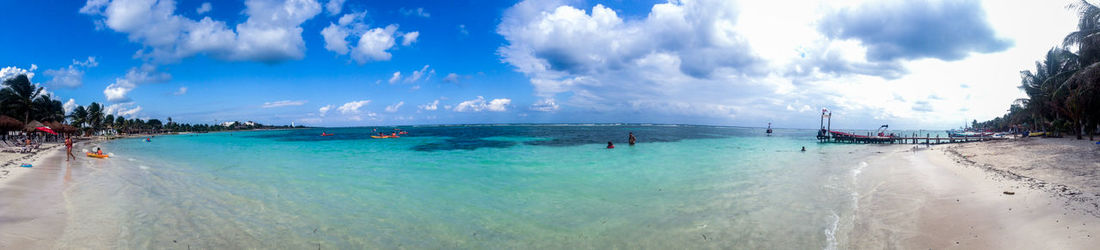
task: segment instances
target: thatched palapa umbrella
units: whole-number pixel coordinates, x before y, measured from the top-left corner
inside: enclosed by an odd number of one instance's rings
[[[0,130],[4,131],[8,131],[19,130],[23,129],[24,125],[23,123],[16,119],[8,116],[0,116]]]

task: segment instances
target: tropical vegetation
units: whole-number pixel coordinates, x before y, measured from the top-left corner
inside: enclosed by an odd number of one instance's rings
[[[24,130],[27,124],[42,124],[58,132],[78,135],[150,133],[183,132],[201,132],[248,129],[267,128],[271,127],[256,123],[232,123],[224,125],[192,124],[182,124],[174,122],[170,116],[165,123],[158,119],[152,119],[146,120],[134,118],[127,118],[120,115],[108,114],[105,106],[94,101],[87,106],[77,106],[66,114],[64,104],[42,88],[32,83],[27,75],[18,75],[3,81],[3,86],[0,90],[0,131]]]
[[[1082,139],[1086,133],[1092,141],[1100,123],[1100,7],[1084,0],[1069,5],[1078,14],[1078,28],[1064,38],[1062,44],[1049,50],[1041,60],[1036,61],[1034,70],[1021,71],[1021,88],[1029,97],[1019,99],[1010,105],[1007,114],[985,122],[975,123],[975,127],[998,130],[1015,129],[1037,131],[1047,131],[1057,134],[1066,133],[1076,135],[1077,139]]]

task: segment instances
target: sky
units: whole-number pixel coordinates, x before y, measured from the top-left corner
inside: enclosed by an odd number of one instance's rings
[[[5,13],[5,39],[0,39],[0,79],[23,73],[71,108],[96,102],[106,105],[108,113],[125,117],[197,123],[236,121],[317,126],[354,126],[486,123],[669,123],[794,128],[817,128],[822,108],[833,112],[833,128],[873,129],[884,123],[899,129],[934,129],[953,128],[1003,115],[1014,100],[1027,96],[1019,89],[1019,71],[1028,69],[1076,27],[1076,16],[1064,0],[784,1],[685,0],[681,1],[589,1],[543,0],[512,1],[202,0],[91,0],[83,1],[0,1]]]

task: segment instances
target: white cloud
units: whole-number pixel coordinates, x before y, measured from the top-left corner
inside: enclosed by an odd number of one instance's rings
[[[206,17],[199,20],[194,20],[175,13],[176,1],[153,1],[119,0],[111,1],[89,0],[79,12],[95,17],[98,25],[128,35],[129,40],[142,44],[144,48],[138,52],[136,56],[158,62],[176,62],[183,58],[199,54],[205,54],[218,59],[233,61],[244,61],[275,62],[300,59],[304,57],[305,46],[301,34],[301,24],[320,13],[322,7],[314,0],[246,0],[244,13],[247,19],[232,29],[225,22]]]
[[[358,46],[352,49],[351,55],[352,59],[362,64],[371,61],[387,61],[391,59],[392,55],[386,51],[390,49],[395,45],[394,33],[397,29],[397,25],[390,25],[384,28],[374,28],[369,30],[360,37],[358,41]]]
[[[329,15],[335,15],[339,14],[342,10],[343,5],[346,0],[330,0],[325,4],[325,8]]]
[[[169,74],[161,72],[157,72],[155,67],[151,65],[142,65],[144,66],[131,68],[124,77],[116,78],[115,82],[109,85],[104,91],[104,93],[108,100],[112,102],[126,102],[130,100],[127,94],[141,84],[164,82],[172,78]]]
[[[32,79],[32,81],[35,74],[33,71],[37,69],[36,65],[32,64],[32,65],[29,69],[25,69],[13,66],[5,67],[0,69],[0,81],[5,80],[20,75],[27,75],[28,79]]]
[[[403,101],[399,101],[399,102],[392,105],[387,106],[385,109],[386,112],[392,112],[390,113],[397,112],[401,106],[403,106],[404,102]]]
[[[462,36],[468,36],[469,34],[468,30],[467,30],[465,25],[463,24],[459,24],[457,27],[457,28],[459,32]]]
[[[324,117],[328,111],[332,109],[335,106],[331,105],[327,105],[320,108],[319,109],[319,115],[322,117]]]
[[[209,12],[212,10],[212,6],[211,3],[208,2],[204,2],[196,9],[196,13],[201,15]]]
[[[185,87],[181,87],[175,92],[172,94],[178,96],[186,94],[188,91],[188,87],[184,86]]]
[[[77,106],[77,105],[74,99],[71,98],[63,104],[63,109],[66,114],[71,113]]]
[[[401,77],[401,75],[400,71],[396,71],[398,72],[394,72],[392,76],[388,81],[388,82],[392,84],[397,82],[400,81]]]
[[[422,8],[411,9],[407,9],[401,8],[400,11],[403,15],[409,16],[413,16],[413,15],[426,18],[430,18],[431,14],[427,12]]]
[[[423,110],[432,111],[433,111],[438,109],[438,105],[440,101],[440,100],[437,99],[430,103],[425,104],[421,105],[418,105],[418,108]]]
[[[450,73],[444,77],[443,80],[444,82],[453,83],[459,83],[460,79],[460,77],[458,74],[454,73]]]
[[[511,105],[511,100],[506,98],[496,99],[486,102],[485,98],[479,95],[478,98],[473,100],[464,101],[455,106],[453,110],[457,112],[478,112],[485,111],[502,112],[507,110],[507,106]]]
[[[124,103],[119,103],[107,105],[104,108],[104,114],[109,114],[114,115],[120,117],[129,117],[131,118],[136,115],[142,110],[142,106],[138,106],[133,102],[126,102]]]
[[[327,27],[320,31],[325,42],[325,49],[335,52],[338,54],[343,55],[347,54],[349,51],[347,38],[348,34],[348,31],[335,24],[331,24]]]
[[[370,100],[362,100],[358,101],[354,101],[343,104],[337,109],[343,114],[356,114],[361,113],[360,108],[370,103]]]
[[[530,109],[535,111],[548,112],[553,112],[559,110],[559,106],[553,98],[546,98],[539,101],[531,105]]]
[[[295,106],[299,106],[303,105],[308,102],[304,100],[283,100],[279,101],[271,102],[266,102],[260,107],[265,108],[275,108],[280,107]]]
[[[430,76],[434,74],[434,70],[429,71],[429,65],[425,65],[421,69],[417,71],[413,71],[412,75],[408,77],[405,81],[408,82],[414,82],[418,81],[422,77],[426,76],[430,79]]]
[[[403,37],[402,44],[404,46],[408,46],[417,41],[417,40],[419,36],[419,32],[417,31],[413,31],[415,32],[410,32],[406,33],[401,37]]]
[[[51,87],[66,88],[73,88],[81,86],[83,83],[84,69],[98,66],[98,63],[94,57],[89,57],[84,61],[77,61],[74,59],[72,64],[65,68],[45,70],[45,74],[53,78],[47,82]]]

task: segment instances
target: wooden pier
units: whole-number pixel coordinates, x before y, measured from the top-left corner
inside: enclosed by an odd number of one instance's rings
[[[916,133],[909,135],[899,135],[892,133],[886,134],[887,125],[882,125],[878,130],[862,135],[831,130],[831,120],[832,112],[823,108],[821,118],[821,129],[818,131],[817,138],[821,143],[846,143],[869,144],[923,144],[930,145],[952,143],[959,143],[985,141],[1007,139],[1003,137],[995,137],[987,135],[973,136],[954,136],[942,137],[938,134],[934,137],[930,134],[926,134],[922,137]]]
[[[858,135],[836,131],[819,131],[817,138],[821,143],[844,143],[867,144],[922,144],[931,145],[953,143],[961,143],[985,141],[1007,139],[1002,137],[984,136],[962,137],[942,137],[939,135],[934,136],[926,133],[923,137],[918,134],[904,135],[887,135],[877,136],[869,133],[866,135]]]

